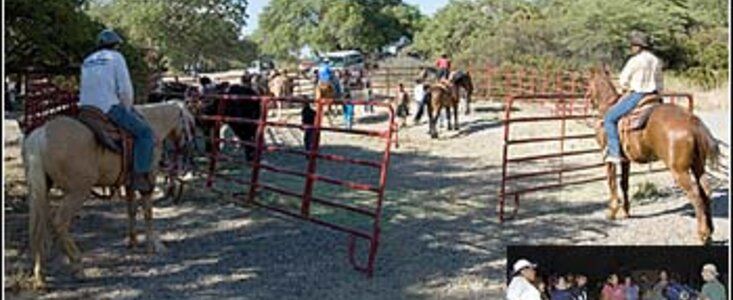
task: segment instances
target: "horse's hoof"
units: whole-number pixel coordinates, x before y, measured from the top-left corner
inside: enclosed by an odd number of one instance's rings
[[[607,219],[612,221],[616,219],[616,213],[612,211],[608,211],[610,212],[607,212]]]

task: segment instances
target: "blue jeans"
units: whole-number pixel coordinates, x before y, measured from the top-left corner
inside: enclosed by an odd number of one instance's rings
[[[647,94],[643,93],[632,92],[625,98],[621,99],[607,111],[604,117],[604,127],[607,137],[608,155],[617,157],[621,157],[620,139],[618,129],[618,123],[621,118],[633,110],[637,105]]]
[[[152,167],[153,154],[155,143],[153,130],[142,117],[131,109],[129,110],[119,105],[114,105],[107,114],[110,119],[119,126],[132,135],[134,139],[133,146],[133,173],[146,173],[151,171]]]

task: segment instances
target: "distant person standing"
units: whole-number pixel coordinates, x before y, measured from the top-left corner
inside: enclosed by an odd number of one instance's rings
[[[640,298],[640,287],[634,283],[632,278],[630,275],[626,275],[628,276],[625,276],[624,287],[626,295],[626,300],[639,300]]]
[[[700,296],[700,300],[722,300],[727,299],[726,294],[725,287],[718,279],[719,274],[715,265],[713,263],[704,265],[701,273],[702,277],[705,282],[702,288]]]
[[[301,118],[303,126],[313,126],[315,122],[316,113],[311,107],[309,102],[305,102],[301,111]],[[304,130],[304,142],[305,150],[310,152],[313,138],[314,137],[315,129],[311,127],[306,127]]]
[[[436,67],[438,70],[438,78],[441,79],[447,79],[449,75],[451,67],[451,62],[447,55],[448,54],[442,54],[438,60],[436,62]]]
[[[512,279],[506,291],[506,300],[542,300],[540,292],[536,286],[532,283],[536,280],[536,264],[534,264],[525,259],[519,259],[513,264]]]
[[[626,294],[625,296],[624,285],[620,284],[618,274],[613,273],[608,276],[607,280],[602,289],[601,294],[601,300],[626,300]]]
[[[576,283],[572,290],[574,297],[575,300],[588,300],[587,283],[587,278],[585,275],[579,274],[574,278]]]
[[[664,291],[667,286],[668,284],[669,286],[669,276],[666,270],[661,270],[659,273],[659,279],[656,284],[652,287],[651,296],[651,300],[667,300],[664,295]]]
[[[409,96],[407,92],[406,92],[402,83],[398,83],[398,89],[397,94],[395,100],[397,108],[396,111],[397,116],[400,118],[401,122],[400,126],[402,127],[406,126],[407,122],[407,117],[409,114]]]
[[[371,84],[369,80],[365,80],[364,82],[365,92],[365,100],[368,101],[372,101],[373,99]],[[369,104],[365,104],[367,105],[364,105],[364,112],[367,113],[372,114],[375,112],[374,109],[374,105]]]
[[[556,280],[554,287],[550,294],[550,300],[574,300],[572,292],[570,288],[570,285],[563,276],[559,276]]]
[[[413,99],[416,103],[417,107],[417,111],[414,120],[414,124],[418,124],[421,118],[425,108],[427,104],[426,97],[427,95],[425,86],[420,79],[415,81],[415,85],[413,89]]]

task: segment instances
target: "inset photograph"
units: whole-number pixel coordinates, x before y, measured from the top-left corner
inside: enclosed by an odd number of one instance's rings
[[[664,246],[509,246],[507,250],[507,277],[505,293],[505,299],[510,300],[648,300],[720,300],[729,299],[729,260],[727,248],[722,246],[704,247],[680,246],[676,247]]]

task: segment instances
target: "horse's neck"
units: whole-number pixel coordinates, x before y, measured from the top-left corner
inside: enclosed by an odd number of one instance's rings
[[[181,114],[176,112],[175,108],[168,104],[161,104],[153,106],[149,105],[138,106],[141,113],[149,124],[154,133],[157,138],[162,139],[168,136],[173,129],[179,124],[180,120]]]

